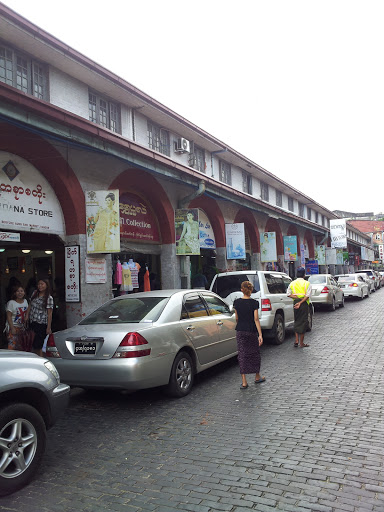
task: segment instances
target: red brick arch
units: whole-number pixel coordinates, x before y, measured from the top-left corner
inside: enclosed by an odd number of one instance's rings
[[[36,134],[4,122],[0,122],[0,150],[6,151],[22,157],[29,162],[45,177],[52,187],[62,208],[65,222],[66,235],[85,234],[85,201],[84,194],[78,179],[66,160],[47,140]]]
[[[315,255],[314,241],[313,238],[312,232],[308,230],[306,230],[304,236],[304,242],[307,244],[309,253],[309,259],[314,259]]]
[[[136,192],[148,200],[158,221],[161,238],[162,243],[167,244],[175,243],[174,210],[165,191],[158,181],[148,172],[134,168],[130,168],[122,172],[110,185],[109,189],[119,189],[119,193],[122,194],[125,192]]]
[[[269,217],[265,227],[265,232],[275,232],[276,234],[276,243],[277,255],[283,255],[284,253],[284,249],[283,238],[281,228],[277,220],[273,218]]]
[[[252,253],[260,253],[260,236],[258,227],[254,216],[250,210],[245,208],[241,208],[237,213],[235,217],[234,223],[244,223],[247,232],[250,239]]]

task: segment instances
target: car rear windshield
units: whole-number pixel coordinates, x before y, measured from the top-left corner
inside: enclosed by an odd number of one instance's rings
[[[314,275],[310,275],[308,279],[308,281],[312,284],[322,284],[326,283],[326,276]]]
[[[234,274],[236,275],[218,276],[214,282],[213,291],[223,298],[225,298],[232,293],[241,291],[241,286],[242,282],[246,281],[250,281],[254,288],[253,293],[260,291],[260,287],[259,278],[257,274]]]
[[[156,321],[159,317],[169,299],[168,297],[147,297],[141,298],[127,297],[122,299],[112,300],[106,303],[80,322],[80,325],[105,324],[134,323]]]
[[[355,276],[351,275],[352,276],[341,276],[338,278],[338,282],[354,282],[356,280]]]

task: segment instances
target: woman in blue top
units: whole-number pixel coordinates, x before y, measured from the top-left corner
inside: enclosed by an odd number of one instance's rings
[[[258,313],[259,302],[251,298],[253,287],[252,283],[248,281],[244,281],[241,285],[241,289],[243,297],[235,300],[233,305],[236,315],[236,336],[238,348],[238,358],[242,382],[240,389],[244,389],[248,388],[246,374],[255,373],[255,384],[260,383],[265,381],[265,377],[260,377],[260,365],[261,361],[260,352],[260,347],[263,342],[262,333]]]

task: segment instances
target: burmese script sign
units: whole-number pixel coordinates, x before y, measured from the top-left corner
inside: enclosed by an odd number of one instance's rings
[[[85,277],[86,283],[94,283],[92,284],[101,283],[107,283],[107,277],[106,258],[85,258]]]
[[[146,201],[145,201],[135,194],[129,193],[125,193],[120,196],[119,204],[120,226],[120,238],[146,242],[159,243],[161,242],[156,219]]]
[[[347,248],[346,220],[345,219],[331,219],[330,224],[331,248]]]
[[[0,151],[0,228],[21,231],[45,232],[55,234],[65,234],[64,220],[60,204],[53,189],[45,178],[33,165],[17,155],[8,152]]]
[[[79,259],[80,249],[79,245],[65,247],[65,290],[66,302],[80,302],[80,270]]]

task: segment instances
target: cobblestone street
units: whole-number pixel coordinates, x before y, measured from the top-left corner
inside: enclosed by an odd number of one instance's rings
[[[305,336],[310,348],[298,349],[293,347],[294,336],[291,332],[282,346],[265,344],[262,349],[262,373],[267,379],[265,383],[255,386],[250,375],[248,390],[239,390],[240,378],[236,359],[206,372],[199,377],[191,394],[183,399],[169,399],[156,389],[132,394],[72,391],[71,403],[66,415],[49,433],[49,443],[41,471],[34,482],[16,495],[0,499],[0,510],[23,512],[99,512],[103,511],[134,512],[148,511],[161,512],[184,511],[207,512],[285,511],[302,512],[314,511],[331,512],[384,511],[384,335],[384,288],[362,301],[346,301],[345,307],[334,312],[320,311],[315,313],[313,331]]]

